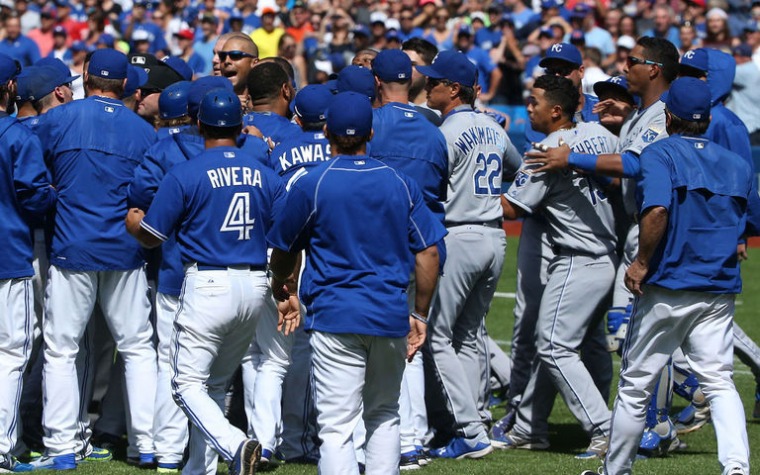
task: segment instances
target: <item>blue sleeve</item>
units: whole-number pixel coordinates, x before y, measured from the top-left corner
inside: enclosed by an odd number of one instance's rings
[[[432,213],[425,204],[420,189],[411,179],[405,178],[406,185],[409,191],[412,202],[408,230],[409,241],[410,249],[413,253],[417,253],[438,242],[448,233],[441,223]]]
[[[623,176],[627,178],[633,178],[639,175],[640,171],[640,157],[636,154],[629,151],[625,151],[621,156],[622,163],[623,167]]]
[[[268,158],[269,158],[269,148],[265,141],[255,136],[248,134],[239,134],[237,147],[255,158],[258,162],[271,168]]]
[[[662,153],[647,148],[642,154],[640,158],[640,173],[638,181],[638,191],[640,194],[640,202],[639,211],[642,213],[652,207],[661,206],[669,210],[672,202],[672,183],[670,173],[671,168],[668,163],[668,157]]]
[[[750,194],[747,206],[747,221],[744,236],[756,236],[760,235],[760,195],[758,194],[757,181],[754,174],[752,180],[753,184],[750,191]]]
[[[290,252],[297,252],[305,249],[308,244],[310,236],[309,222],[312,214],[312,206],[309,192],[301,188],[304,180],[299,180],[288,193],[280,210],[275,216],[275,221],[267,236],[268,246]]]
[[[170,172],[164,179],[159,187],[149,211],[141,223],[141,227],[161,240],[165,241],[173,234],[183,215],[185,206],[183,192],[180,178]]]
[[[133,180],[128,187],[128,206],[131,208],[135,207],[147,211],[151,204],[161,183],[167,172],[149,149],[140,165],[136,168]]]
[[[30,65],[34,64],[41,59],[41,56],[39,48],[35,42],[30,40],[27,47],[30,62],[29,66]]]
[[[50,185],[48,173],[43,161],[40,141],[30,132],[27,137],[18,137],[23,140],[17,141],[12,148],[11,152],[14,162],[14,185],[19,204],[25,211],[38,216],[43,214],[51,208],[57,199],[57,193]]]

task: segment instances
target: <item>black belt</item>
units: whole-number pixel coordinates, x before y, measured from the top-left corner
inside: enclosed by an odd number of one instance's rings
[[[199,271],[208,271],[231,270],[229,269],[235,270],[266,271],[266,266],[250,265],[238,265],[224,266],[196,263],[196,266]]]
[[[444,222],[445,227],[452,227],[469,225],[478,226],[482,226],[494,228],[501,228],[504,221],[496,219],[498,220],[489,221],[485,222],[484,221],[460,222]]]

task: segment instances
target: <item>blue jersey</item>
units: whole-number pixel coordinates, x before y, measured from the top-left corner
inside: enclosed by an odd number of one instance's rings
[[[300,134],[302,131],[300,127],[281,115],[271,112],[252,112],[245,115],[243,121],[244,126],[252,125],[258,128],[266,138],[271,140],[275,146],[281,142]]]
[[[91,96],[50,110],[41,117],[36,132],[42,143],[44,154],[59,196],[54,219],[50,263],[59,267],[81,271],[128,270],[140,267],[144,262],[141,246],[125,231],[124,220],[127,210],[127,188],[145,152],[155,141],[156,134],[150,125],[118,100],[97,96]]]
[[[373,124],[374,136],[369,144],[368,155],[413,178],[421,189],[428,208],[443,222],[444,218],[443,202],[446,198],[448,174],[448,150],[445,138],[439,129],[431,123],[412,106],[400,103],[391,103],[373,110]]]
[[[247,265],[264,269],[267,263],[266,237],[274,217],[282,205],[285,189],[279,176],[258,161],[234,147],[216,147],[204,151],[196,158],[177,165],[171,169],[162,182],[149,211],[142,222],[142,228],[165,242],[175,231],[182,262],[186,264],[194,263],[210,266],[224,266]]]
[[[41,57],[39,48],[35,42],[29,38],[23,35],[12,41],[6,38],[7,39],[0,40],[0,53],[5,54],[18,61],[22,67],[30,66],[38,61]]]
[[[476,46],[474,46],[465,53],[471,62],[476,65],[478,72],[478,82],[483,91],[485,92],[489,90],[492,72],[497,66],[493,61],[487,51]]]
[[[638,184],[641,213],[652,207],[661,206],[668,210],[669,218],[666,231],[652,259],[646,283],[670,289],[719,293],[740,293],[741,281],[735,245],[744,230],[754,177],[747,162],[740,156],[706,139],[675,135],[654,143],[644,149],[640,157],[640,180]]]
[[[160,141],[167,137],[172,135],[177,134],[191,128],[195,128],[190,125],[180,125],[178,126],[164,127],[160,127],[156,132],[157,136],[157,140]]]
[[[3,238],[3,244],[0,248],[0,280],[32,276],[34,272],[32,267],[33,251],[32,237],[28,218],[42,216],[56,201],[56,191],[50,187],[39,141],[30,130],[5,113],[0,111],[0,189],[2,193],[0,197],[0,234]]]
[[[290,189],[293,183],[303,175],[307,173],[307,169],[314,167],[332,158],[329,141],[325,138],[324,133],[320,131],[304,131],[300,134],[284,141],[277,145],[270,155],[268,162],[271,168],[275,170],[283,179],[286,183],[286,189]]]
[[[414,260],[413,253],[423,250],[442,239],[446,233],[445,229],[426,207],[420,190],[412,180],[380,162],[365,156],[339,156],[313,169],[297,181],[287,195],[285,206],[287,210],[276,222],[268,237],[271,247],[296,252],[306,249],[306,264],[300,286],[300,297],[306,308],[305,329],[331,333],[352,333],[397,338],[409,333],[407,291]]]

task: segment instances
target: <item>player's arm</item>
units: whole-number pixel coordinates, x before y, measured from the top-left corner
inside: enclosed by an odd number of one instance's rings
[[[415,254],[415,281],[416,289],[414,311],[410,316],[410,332],[407,339],[407,357],[410,362],[416,353],[426,340],[428,320],[428,313],[437,282],[439,270],[439,255],[437,246],[434,244]]]
[[[180,220],[185,208],[181,180],[170,172],[161,183],[152,203],[150,211],[146,216],[144,211],[137,208],[130,209],[125,218],[125,225],[128,232],[139,241],[143,247],[150,248],[158,247],[164,242],[168,240]]]
[[[514,204],[507,199],[506,195],[501,195],[501,204],[503,212],[503,218],[507,220],[515,220],[522,217],[527,213],[524,209]]]
[[[43,162],[41,145],[37,137],[30,133],[27,137],[18,137],[22,139],[9,147],[8,153],[12,153],[13,165],[13,176],[16,195],[19,205],[27,212],[34,215],[42,215],[53,206],[57,199],[57,193],[50,183],[47,170]]]
[[[616,177],[636,177],[639,171],[638,157],[635,153],[628,151],[621,154],[603,154],[599,155],[575,153],[565,144],[559,147],[550,148],[545,151],[536,150],[526,153],[525,164],[536,164],[541,166],[535,170],[538,172],[555,171],[573,168],[594,174]]]
[[[143,219],[145,215],[144,211],[138,208],[133,208],[129,210],[125,219],[125,223],[127,230],[132,236],[136,238],[141,245],[146,248],[154,248],[159,246],[164,242],[159,237],[149,232],[141,226]]]
[[[155,156],[156,152],[151,149],[146,152],[145,157],[135,170],[134,176],[127,190],[127,200],[129,208],[138,208],[147,211],[155,196],[161,182],[165,175],[167,170],[161,164],[158,158]]]

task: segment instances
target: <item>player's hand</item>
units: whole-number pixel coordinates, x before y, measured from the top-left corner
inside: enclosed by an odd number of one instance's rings
[[[739,262],[742,262],[748,260],[747,246],[745,242],[737,244],[737,257]]]
[[[295,292],[292,292],[288,285],[288,284],[273,277],[271,280],[270,287],[271,285],[273,295],[276,301],[281,302],[287,301]]]
[[[278,317],[278,323],[277,330],[284,333],[286,336],[294,332],[300,324],[301,319],[300,310],[300,303],[298,297],[295,295],[290,295],[286,301],[277,301]]]
[[[554,148],[549,148],[542,144],[536,143],[531,143],[535,150],[526,153],[524,163],[529,164],[540,164],[541,166],[531,170],[535,173],[564,170],[568,168],[568,161],[571,150],[567,144],[563,143],[559,146]]]
[[[624,280],[625,285],[635,296],[639,296],[643,295],[641,285],[648,272],[648,266],[642,263],[637,259],[635,259],[626,272]]]
[[[409,318],[410,324],[410,331],[407,340],[407,359],[410,363],[414,356],[424,343],[426,339],[427,329],[427,324],[424,323],[410,316]]]
[[[598,102],[592,109],[592,113],[600,115],[606,114],[614,116],[618,116],[624,118],[632,111],[633,107],[628,103],[624,101],[611,98]]]
[[[139,232],[140,224],[146,213],[142,210],[137,208],[130,208],[125,218],[125,225],[128,232],[134,236],[137,236],[138,232]]]

